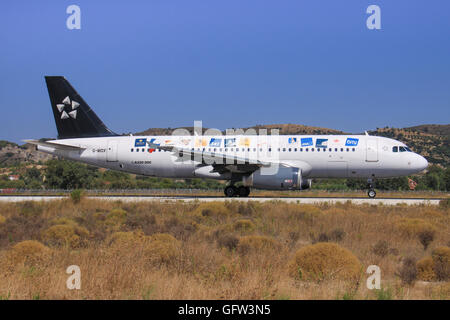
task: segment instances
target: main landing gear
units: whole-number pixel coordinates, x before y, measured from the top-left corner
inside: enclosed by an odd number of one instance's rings
[[[238,197],[236,196],[243,197],[248,197],[250,193],[250,189],[249,187],[241,186],[237,187],[233,185],[229,185],[231,186],[227,186],[224,190],[224,193],[226,197]]]
[[[376,192],[374,188],[374,180],[372,179],[368,179],[368,185],[367,183],[368,188],[368,192],[367,193],[369,198],[375,198],[376,196]]]

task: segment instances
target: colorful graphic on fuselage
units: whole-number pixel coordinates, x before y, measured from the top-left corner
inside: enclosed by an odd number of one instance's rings
[[[221,145],[221,140],[223,139],[215,138],[211,138],[209,145],[211,147],[220,147]]]
[[[250,146],[250,138],[246,137],[247,138],[240,138],[239,142],[239,146],[248,147]]]
[[[359,141],[359,139],[357,138],[347,138],[345,145],[346,146],[357,146]]]
[[[230,139],[225,139],[224,141],[226,149],[228,147],[236,147],[236,139],[234,138],[228,138]]]
[[[295,137],[290,137],[289,139],[288,137],[288,142],[289,144],[293,144],[297,143],[297,138]]]
[[[313,142],[312,138],[301,138],[301,146],[304,147],[309,146],[313,146]]]
[[[318,139],[320,138],[316,139],[316,148],[327,148],[328,144],[328,139]]]
[[[156,138],[152,138],[152,140],[151,138],[149,142],[148,140],[149,147],[150,146],[153,144],[157,146],[161,145],[154,142],[156,142]],[[151,146],[148,150],[149,153],[155,152],[156,150],[155,148],[151,148]]]
[[[135,139],[135,147],[145,147],[147,142],[147,139],[145,138],[137,138],[139,139]]]
[[[207,144],[207,140],[204,138],[198,138],[200,139],[196,139],[195,143],[195,147],[205,147]]]

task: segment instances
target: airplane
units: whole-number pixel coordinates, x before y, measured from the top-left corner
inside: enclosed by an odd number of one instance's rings
[[[376,197],[375,179],[403,176],[418,173],[427,168],[428,162],[424,157],[414,152],[402,142],[384,137],[366,135],[295,135],[237,134],[216,135],[191,134],[164,136],[137,136],[116,134],[107,127],[66,79],[61,76],[47,76],[45,77],[58,134],[57,139],[43,140],[23,140],[36,146],[36,149],[53,155],[99,167],[146,176],[176,178],[208,178],[228,181],[223,193],[228,197],[248,197],[251,188],[274,190],[304,190],[310,188],[313,178],[367,178],[368,195],[371,199]]]

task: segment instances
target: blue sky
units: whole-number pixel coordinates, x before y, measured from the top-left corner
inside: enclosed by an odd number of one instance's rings
[[[0,107],[2,119],[0,138],[17,142],[27,138],[56,137],[56,131],[43,75],[64,75],[108,126],[117,133],[141,131],[151,127],[193,126],[193,120],[202,120],[204,126],[222,129],[272,123],[294,123],[333,128],[355,133],[384,126],[402,127],[428,123],[448,124],[450,111],[450,1],[309,0],[305,1],[228,0],[66,1],[15,1],[3,1],[0,13]],[[71,3],[81,7],[81,30],[67,30],[66,25],[66,9]],[[371,3],[381,7],[381,30],[368,30],[366,26],[366,9]]]

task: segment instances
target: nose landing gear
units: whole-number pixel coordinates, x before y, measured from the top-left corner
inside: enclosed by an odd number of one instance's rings
[[[369,198],[375,198],[376,196],[376,192],[374,188],[375,181],[372,179],[368,179],[368,185],[367,183],[368,188],[368,192],[367,193]]]
[[[243,197],[248,197],[250,193],[250,188],[248,187],[243,186],[237,187],[233,185],[229,185],[231,186],[227,186],[224,190],[224,193],[226,197],[238,197],[236,196]]]

